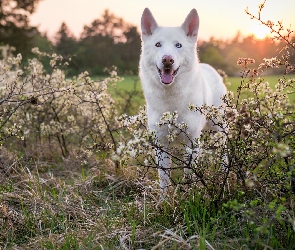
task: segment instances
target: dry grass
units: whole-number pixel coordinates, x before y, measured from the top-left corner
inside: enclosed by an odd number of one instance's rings
[[[156,174],[154,169],[142,176],[141,170],[134,166],[126,166],[116,169],[113,163],[107,159],[92,159],[88,165],[81,165],[81,161],[74,155],[66,159],[42,161],[37,159],[28,161],[2,148],[1,152],[0,199],[0,219],[1,223],[0,234],[0,249],[211,249],[240,249],[245,241],[250,243],[251,239],[243,238],[237,231],[237,227],[243,227],[243,223],[231,224],[228,214],[218,215],[213,213],[207,205],[194,199],[198,196],[191,196],[191,189],[185,192],[175,188],[161,201],[159,194],[158,184],[154,178]],[[192,218],[196,219],[187,219],[186,214]],[[190,232],[191,228],[195,230]]]
[[[84,249],[117,249],[146,248],[161,249],[165,246],[169,248],[176,246],[180,249],[190,249],[190,242],[198,242],[198,236],[185,239],[178,234],[179,228],[169,229],[149,220],[164,209],[159,201],[159,192],[157,183],[146,178],[139,177],[135,167],[126,167],[118,171],[109,160],[99,161],[94,161],[88,166],[81,166],[80,162],[73,156],[62,162],[24,161],[2,148],[1,163],[0,190],[1,196],[0,219],[1,223],[0,240],[3,249],[17,247],[23,249],[76,249],[80,247]]]

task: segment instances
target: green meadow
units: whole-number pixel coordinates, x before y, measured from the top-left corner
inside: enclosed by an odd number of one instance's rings
[[[140,105],[144,105],[145,101],[143,95],[140,80],[138,76],[123,76],[123,80],[114,85],[109,87],[109,90],[112,95],[114,99],[120,103],[126,98],[125,93],[130,93],[134,91],[137,92],[136,93],[134,97],[134,101],[138,103]],[[234,92],[236,95],[237,91],[237,90],[240,85],[242,80],[244,80],[240,77],[229,77],[227,81],[227,89],[230,91]],[[268,75],[270,76],[265,76],[261,77],[265,82],[269,82],[269,85],[274,89],[279,80],[283,76],[279,75]],[[295,102],[295,93],[291,93],[293,94],[289,94],[289,98],[291,104]],[[295,78],[295,75],[286,75],[285,77],[288,79]]]

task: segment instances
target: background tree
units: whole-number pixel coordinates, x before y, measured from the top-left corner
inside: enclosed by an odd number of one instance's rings
[[[0,0],[0,44],[4,45],[8,44],[15,47],[17,53],[22,53],[23,57],[27,57],[30,52],[30,42],[33,37],[38,33],[36,28],[29,25],[28,16],[34,12],[38,3],[41,1],[39,0]]]
[[[240,75],[240,69],[237,64],[237,60],[242,57],[250,57],[255,60],[254,67],[258,67],[264,58],[270,58],[276,56],[279,52],[283,45],[279,42],[273,42],[273,40],[267,37],[263,39],[258,39],[251,35],[246,37],[242,37],[239,32],[233,39],[227,40],[219,40],[212,38],[208,41],[201,41],[198,46],[200,61],[212,65],[214,68],[224,70],[228,75],[232,76],[236,75],[236,76]],[[269,74],[278,73],[282,73],[282,69],[269,69]]]
[[[227,66],[228,66],[225,59],[222,54],[221,51],[220,47],[223,43],[222,41],[214,40],[214,38],[212,38],[207,42],[203,42],[199,47],[199,53],[200,61],[204,63],[207,63],[211,65],[217,69],[221,69],[227,72]]]
[[[71,55],[72,55],[76,52],[77,48],[77,42],[74,36],[71,32],[66,24],[66,23],[63,22],[55,37],[56,41],[56,51],[59,55],[60,54],[65,57]]]
[[[54,47],[52,43],[47,36],[47,34],[46,33],[42,34],[39,31],[30,39],[29,48],[31,51],[31,48],[38,47],[40,51],[49,53],[53,51]]]
[[[78,42],[66,24],[66,23],[63,22],[55,37],[56,42],[55,47],[55,49],[56,53],[62,55],[65,60],[68,60],[69,65],[68,69],[69,67],[68,73],[71,74],[75,74],[79,73],[79,67],[77,64],[76,54],[78,49]]]
[[[129,27],[127,31],[123,32],[126,39],[126,42],[125,42],[120,50],[121,52],[121,61],[122,65],[119,66],[125,71],[128,71],[128,69],[132,70],[133,72],[137,72],[138,68],[139,52],[140,54],[141,48],[141,39],[136,27],[132,26],[130,27]]]
[[[136,27],[126,23],[123,19],[118,17],[117,17],[106,9],[101,18],[94,20],[89,26],[85,25],[79,43],[77,54],[77,61],[81,70],[86,70],[93,74],[104,74],[104,68],[109,68],[114,65],[118,67],[119,71],[122,73],[131,72],[137,72],[140,50],[140,37]]]

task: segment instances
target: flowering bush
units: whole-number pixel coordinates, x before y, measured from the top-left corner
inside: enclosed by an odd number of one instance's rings
[[[86,153],[89,155],[97,150],[116,148],[116,143],[114,134],[117,127],[116,110],[113,99],[107,91],[107,85],[121,79],[114,73],[108,78],[96,81],[91,80],[87,71],[72,79],[67,79],[61,68],[67,64],[62,62],[63,58],[55,54],[49,54],[40,52],[36,47],[33,51],[40,58],[49,58],[51,67],[51,72],[46,72],[43,67],[42,63],[36,58],[29,60],[26,66],[21,67],[21,54],[14,58],[11,54],[11,49],[7,46],[2,48],[2,58],[0,62],[0,75],[2,76],[1,103],[1,142],[6,146],[10,146],[16,149],[14,145],[23,145],[23,148],[33,150],[37,156],[42,155],[44,150],[50,150],[52,155],[67,157],[70,154],[74,155],[79,151]]]
[[[63,67],[68,65],[61,56],[40,52],[37,48],[32,50],[37,56],[23,65],[21,55],[12,56],[13,47],[1,46],[0,71],[0,134],[1,150],[8,148],[18,156],[24,156],[28,159],[52,159],[65,160],[71,157],[77,157],[83,166],[89,164],[91,159],[102,159],[117,167],[133,166],[146,178],[156,179],[154,175],[145,175],[158,168],[155,159],[155,152],[165,151],[171,158],[172,173],[171,180],[174,190],[180,190],[180,200],[192,197],[209,207],[229,216],[227,221],[221,221],[218,216],[213,220],[214,226],[222,228],[227,223],[246,224],[253,242],[263,239],[269,244],[274,234],[279,235],[280,246],[285,246],[294,241],[295,223],[294,205],[295,185],[295,105],[287,99],[294,91],[295,79],[286,73],[295,73],[294,65],[289,61],[290,51],[294,50],[294,45],[289,36],[282,36],[280,27],[277,35],[288,42],[278,57],[264,60],[258,68],[251,68],[254,60],[250,58],[239,58],[237,63],[241,68],[241,81],[236,94],[229,92],[223,98],[224,104],[219,107],[204,106],[200,107],[191,104],[188,108],[191,112],[203,113],[209,121],[220,127],[219,131],[203,131],[201,138],[195,139],[190,138],[187,125],[179,121],[177,112],[164,113],[157,126],[166,128],[169,147],[165,147],[158,140],[155,132],[147,129],[147,121],[146,110],[142,107],[135,116],[120,115],[114,100],[108,91],[108,86],[121,80],[117,75],[116,68],[110,69],[110,77],[95,81],[85,72],[71,79],[66,78]],[[283,66],[286,74],[280,78],[273,89],[262,76],[268,69]],[[188,223],[194,220],[195,213],[188,214],[186,208],[182,212],[185,216],[186,229],[189,233],[192,226]],[[42,57],[50,61],[51,71],[46,72],[41,61]],[[175,143],[176,139],[180,142],[187,138],[190,143]],[[167,194],[166,200],[174,199],[173,194]],[[266,23],[270,28],[275,29],[274,23]],[[183,169],[189,170],[183,176]],[[281,230],[291,234],[281,234]]]

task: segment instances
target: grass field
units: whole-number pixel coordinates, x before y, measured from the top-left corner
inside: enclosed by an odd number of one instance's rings
[[[110,92],[114,97],[116,101],[122,102],[123,100],[124,99],[119,96],[124,95],[125,91],[130,93],[136,89],[138,91],[135,100],[138,105],[144,105],[145,102],[143,96],[141,88],[140,79],[136,76],[123,76],[124,80],[123,81],[116,84],[116,88],[110,87]],[[229,77],[227,82],[231,83],[227,86],[227,90],[237,93],[237,89],[241,82],[242,78],[240,77]],[[270,85],[273,89],[278,82],[278,80],[283,77],[280,75],[273,75],[269,76],[262,77],[265,81],[269,82]],[[289,95],[289,97],[290,103],[294,103],[295,99],[295,93]],[[291,78],[295,78],[295,75],[289,75],[286,77],[287,79]]]

